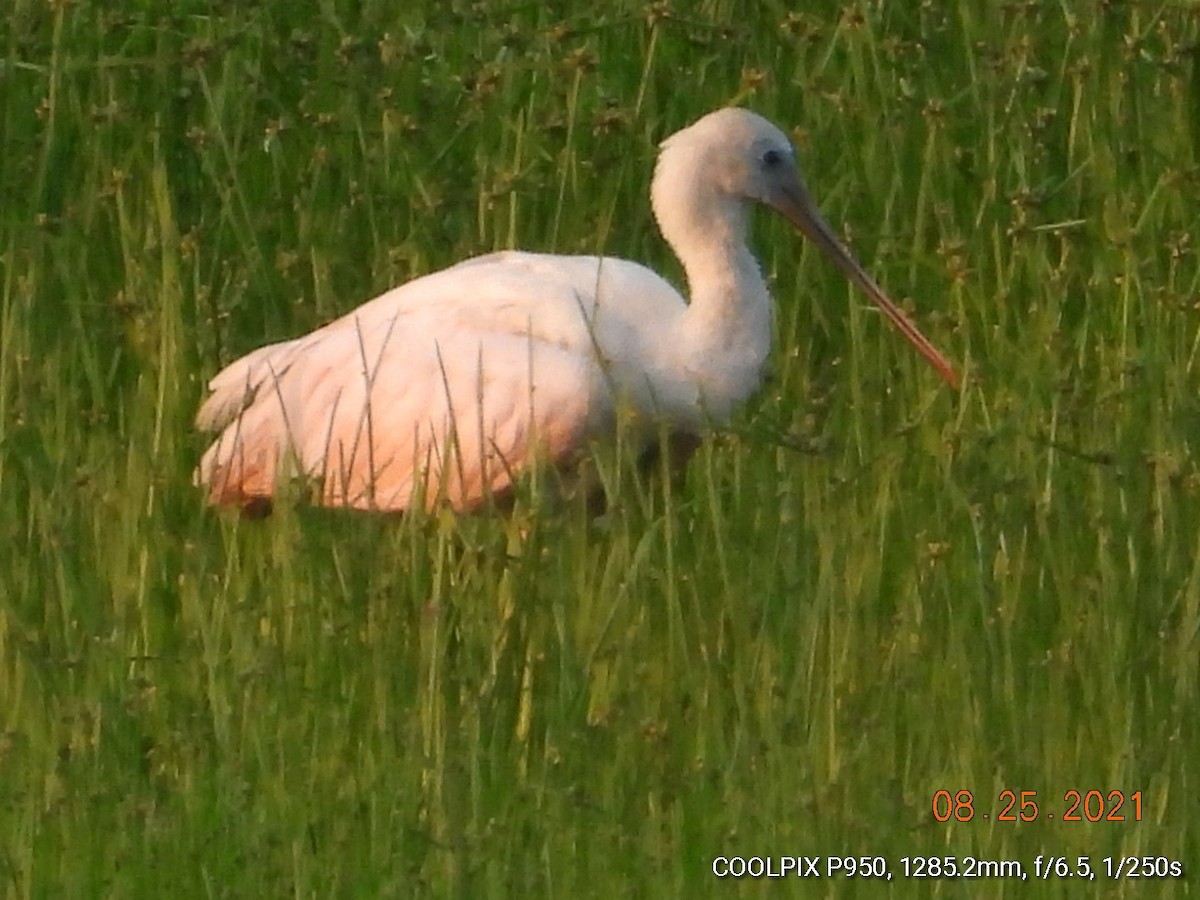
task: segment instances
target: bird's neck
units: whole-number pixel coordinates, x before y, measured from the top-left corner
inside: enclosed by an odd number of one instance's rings
[[[680,350],[693,361],[694,371],[701,372],[712,416],[725,420],[732,410],[758,388],[770,349],[772,308],[767,286],[760,269],[747,244],[747,210],[744,203],[725,198],[725,208],[710,210],[673,223],[677,228],[664,227],[664,234],[684,266],[689,288],[689,307],[684,315]]]

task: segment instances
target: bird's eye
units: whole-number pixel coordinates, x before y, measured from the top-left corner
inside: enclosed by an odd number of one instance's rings
[[[777,149],[767,149],[762,156],[762,161],[765,166],[769,168],[773,168],[782,162],[782,155]]]

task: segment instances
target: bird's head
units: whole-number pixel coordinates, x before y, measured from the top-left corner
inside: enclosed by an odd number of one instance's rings
[[[777,126],[751,111],[732,107],[714,111],[663,141],[652,187],[653,210],[665,234],[700,233],[726,224],[731,229],[728,239],[744,241],[746,207],[755,202],[781,213],[882,310],[951,386],[957,387],[958,376],[950,364],[883,291],[838,238],[820,214],[807,189],[790,140]]]
[[[807,197],[792,145],[787,136],[771,122],[748,110],[730,107],[708,114],[690,126],[675,133],[661,143],[654,188],[656,207],[677,204],[684,194],[710,195],[721,202],[757,202],[784,210],[790,201]]]

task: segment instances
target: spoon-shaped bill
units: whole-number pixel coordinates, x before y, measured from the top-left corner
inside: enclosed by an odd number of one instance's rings
[[[958,389],[960,378],[950,363],[891,299],[857,261],[839,240],[817,210],[813,202],[801,183],[797,181],[771,199],[771,205],[786,217],[807,237],[857,286],[868,295],[911,343],[935,368],[944,380],[953,388]]]

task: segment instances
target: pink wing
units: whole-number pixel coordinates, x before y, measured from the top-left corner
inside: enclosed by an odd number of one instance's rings
[[[242,384],[214,381],[214,394],[202,409],[199,422],[225,428],[201,460],[198,480],[207,485],[212,503],[252,506],[271,497],[279,480],[301,474],[320,481],[323,504],[390,511],[443,502],[468,510],[510,487],[514,478],[538,459],[565,465],[577,453],[591,430],[594,388],[603,382],[588,355],[525,335],[464,330],[434,335],[419,333],[420,317],[399,334],[395,318],[384,332],[368,334],[345,326],[251,353],[231,375],[242,374]]]

